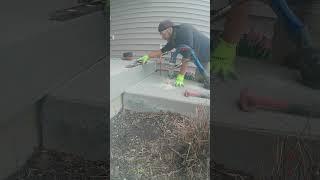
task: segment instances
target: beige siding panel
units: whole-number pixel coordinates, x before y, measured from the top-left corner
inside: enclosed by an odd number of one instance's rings
[[[118,16],[120,17],[114,16],[116,17],[111,16],[111,20],[114,21],[118,21],[135,19],[140,18],[149,17],[151,22],[152,21],[154,17],[154,20],[161,20],[170,18],[177,17],[183,18],[187,20],[195,20],[202,21],[205,19],[207,19],[208,20],[204,22],[209,22],[210,15],[206,16],[194,14],[188,12],[184,13],[171,12],[165,11],[161,11],[163,12],[144,12],[132,14],[130,14],[126,16]],[[111,25],[113,25],[113,22],[111,22]]]
[[[199,0],[195,1],[189,0],[162,0],[164,1],[156,0],[133,0],[135,1],[127,0],[111,0],[111,5],[113,8],[120,9],[125,5],[128,7],[134,7],[138,5],[142,5],[145,6],[150,7],[156,4],[160,4],[169,6],[169,7],[173,6],[176,7],[180,7],[184,4],[188,6],[187,7],[193,6],[197,6],[208,7],[206,8],[210,9],[210,6],[207,5],[210,3],[210,0]],[[183,7],[185,7],[184,5]]]
[[[181,6],[179,10],[179,6],[174,7],[162,6],[152,6],[144,9],[139,8],[141,7],[127,9],[123,10],[124,11],[120,10],[114,13],[113,16],[117,17],[121,17],[126,16],[129,14],[133,14],[148,13],[167,12],[171,12],[184,13],[188,12],[191,14],[204,16],[208,16],[209,11],[210,13],[209,9],[205,9],[201,7],[200,7],[199,11],[193,11],[194,8],[184,7]]]
[[[188,23],[192,24],[196,27],[201,26],[207,27],[210,23],[211,22],[201,19],[195,19],[191,18],[185,19],[186,18],[182,16],[180,17],[173,17],[175,18],[170,17],[166,18],[162,16],[150,16],[148,17],[130,18],[128,18],[124,20],[118,21],[111,24],[112,25],[111,30],[113,30],[117,29],[118,26],[128,25],[134,25],[140,23],[152,23],[158,25],[159,22],[165,19],[169,19],[174,22],[180,22],[175,24]],[[117,23],[118,22],[120,23]]]
[[[159,22],[166,19],[171,19],[175,24],[189,23],[209,37],[210,35],[210,0],[201,0],[197,1],[191,0],[139,0],[132,1],[126,0],[111,0],[111,11],[110,13],[111,17],[110,32],[114,39],[110,41],[111,47],[111,57],[120,58],[124,52],[132,51],[137,57],[152,50],[158,50],[160,46],[165,44],[166,42],[162,40],[157,30]]]
[[[134,32],[134,29],[141,28],[152,28],[154,33],[155,33],[159,34],[157,30],[158,29],[153,27],[157,27],[159,23],[155,23],[157,22],[153,23],[143,23],[127,24],[119,25],[113,28],[111,28],[111,31],[117,32],[119,30],[123,30],[132,29]],[[202,31],[206,30],[207,26],[203,25],[193,25],[199,30],[204,30]]]
[[[115,31],[114,31],[110,34],[115,36],[116,39],[117,35],[128,35],[132,36],[138,34],[136,33],[144,34],[148,33],[149,35],[150,33],[159,36],[159,34],[157,30],[157,27],[148,27],[140,28],[142,27],[137,27],[136,29],[135,27],[133,31],[132,28],[128,28]],[[201,28],[194,26],[201,32],[206,33],[211,33],[207,31],[208,28]],[[161,38],[160,36],[159,38]]]
[[[126,52],[129,51],[150,51],[155,49],[159,49],[160,47],[160,45],[138,45],[140,46],[132,45],[115,45],[110,48],[112,52],[113,50]]]

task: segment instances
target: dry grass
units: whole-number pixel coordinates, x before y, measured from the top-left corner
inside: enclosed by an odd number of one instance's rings
[[[84,180],[104,180],[109,178],[109,167],[106,160],[98,161],[92,161],[86,160],[82,157],[74,154],[61,152],[45,149],[35,149],[33,154],[23,167],[19,169],[16,173],[6,179],[9,180],[67,180],[71,179]]]
[[[169,112],[151,113],[125,113],[125,121],[130,124],[127,129],[122,130],[130,133],[132,127],[140,126],[140,129],[136,129],[136,131],[141,131],[147,127],[152,132],[159,130],[156,134],[159,135],[153,139],[137,136],[137,143],[129,145],[126,150],[118,148],[114,148],[114,165],[122,166],[116,161],[125,159],[122,164],[127,166],[127,168],[122,168],[119,173],[118,177],[133,177],[136,179],[199,179],[203,180],[208,179],[209,175],[209,112],[203,107],[199,106],[198,118],[193,119],[179,114]],[[130,121],[128,117],[133,116],[136,120]]]
[[[182,122],[174,122],[175,127],[180,141],[179,144],[183,145],[184,149],[184,153],[182,155],[182,164],[186,171],[187,177],[191,177],[192,179],[196,179],[205,178],[205,175],[208,175],[209,161],[209,112],[202,106],[198,106],[197,111],[198,115],[197,118],[191,119],[187,118]],[[196,176],[201,174],[201,177]]]

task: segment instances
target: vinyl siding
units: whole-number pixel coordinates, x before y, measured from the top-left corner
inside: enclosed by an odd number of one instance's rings
[[[161,45],[167,44],[163,39],[162,41],[157,29],[159,22],[166,19],[169,19],[177,24],[186,23],[190,23],[197,29],[205,34],[209,37],[210,35],[210,0],[201,0],[197,1],[187,0],[166,0],[162,1],[158,0],[137,0],[133,1],[125,0],[111,0],[111,19],[110,32],[114,39],[110,41],[111,57],[122,57],[123,52],[132,51],[135,56],[140,56],[150,51],[159,49]]]

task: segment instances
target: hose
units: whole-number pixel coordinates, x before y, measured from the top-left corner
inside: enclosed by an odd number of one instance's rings
[[[188,46],[183,44],[184,45],[179,45],[176,49],[176,51],[172,54],[172,58],[173,62],[176,62],[176,59],[177,55],[182,53],[183,52],[189,51],[191,53],[192,59],[194,63],[197,67],[198,68],[200,73],[206,78],[209,78],[210,76],[210,75],[205,69],[200,62],[200,60],[198,58],[195,54],[194,50],[192,48]]]

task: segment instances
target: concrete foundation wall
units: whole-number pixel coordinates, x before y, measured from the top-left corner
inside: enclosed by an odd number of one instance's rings
[[[228,168],[235,169],[247,172],[253,174],[257,178],[262,175],[270,178],[273,168],[276,167],[276,163],[275,159],[276,155],[276,143],[278,137],[286,137],[281,135],[266,133],[258,133],[253,131],[243,130],[228,127],[218,126],[214,126],[211,132],[214,135],[210,137],[213,138],[211,146],[213,150],[210,157],[218,163],[222,163]],[[304,140],[308,145],[315,162],[319,162],[320,142],[309,139],[311,140]],[[295,139],[289,138],[288,142],[287,147],[294,147]],[[285,150],[284,155],[289,155]],[[290,165],[296,165],[295,163]]]
[[[184,87],[178,88],[171,84],[167,84],[167,81],[170,81],[166,72],[162,72],[162,77],[159,72],[155,72],[147,78],[128,89],[123,95],[123,103],[124,109],[141,112],[148,112],[169,111],[174,112],[193,117],[199,116],[198,111],[201,109],[209,113],[210,101],[209,99],[194,97],[185,97],[184,94],[186,89],[191,89],[196,90],[200,92],[204,92],[208,93],[208,90],[203,89],[200,83],[195,82],[186,80]],[[174,82],[174,79],[170,80]]]
[[[140,94],[126,93],[125,93],[123,98],[124,100],[124,108],[130,110],[140,112],[152,112],[167,111],[171,111],[192,117],[197,117],[198,115],[198,108],[196,107],[200,107],[200,105],[195,103],[176,101],[177,100],[171,100],[170,98],[164,99],[166,98],[158,97],[144,96]],[[209,112],[209,107],[207,104],[202,105],[205,111],[205,112]]]
[[[23,111],[18,113],[12,118],[5,121],[3,120],[0,124],[0,161],[1,159],[0,168],[0,180],[4,179],[17,170],[25,163],[32,153],[34,148],[38,146],[38,131],[36,119],[36,105],[30,105],[23,110]]]
[[[107,150],[108,149],[107,136],[109,134],[107,125],[106,109],[104,106],[92,106],[94,105],[78,102],[74,102],[64,99],[60,99],[56,97],[48,97],[43,107],[43,131],[44,147],[47,148],[80,155],[87,159],[96,160],[103,160],[108,157]]]
[[[106,59],[100,61],[81,73],[63,86],[57,89],[47,97],[43,105],[42,120],[43,124],[44,142],[44,147],[61,151],[78,154],[87,159],[98,160],[103,160],[108,157],[107,152],[108,147],[107,136],[109,134],[107,124],[108,118],[107,111],[109,108],[108,94],[107,85],[108,81],[105,75],[107,71],[106,68]]]
[[[149,76],[156,70],[156,64],[155,62],[151,62],[142,66],[139,66],[131,68],[126,68],[125,66],[134,63],[130,61],[125,61],[118,59],[111,59],[110,66],[110,118],[114,117],[122,108],[123,106],[123,94],[126,90],[135,85]]]
[[[111,101],[110,102],[110,118],[112,118],[116,115],[122,110],[123,106],[123,95],[118,96],[117,98],[115,98]]]

